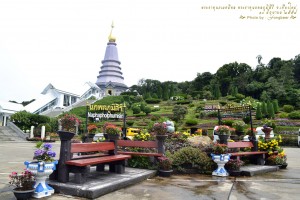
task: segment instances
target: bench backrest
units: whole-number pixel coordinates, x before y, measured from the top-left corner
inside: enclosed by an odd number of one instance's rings
[[[252,148],[254,147],[252,142],[228,142],[227,147],[230,148],[244,148],[248,147]]]
[[[139,141],[123,140],[118,140],[117,143],[118,146],[121,147],[134,147],[151,148],[158,148],[158,143],[155,141]]]
[[[104,151],[115,150],[115,147],[114,142],[101,142],[97,143],[72,143],[71,146],[71,153],[80,153],[87,152]]]

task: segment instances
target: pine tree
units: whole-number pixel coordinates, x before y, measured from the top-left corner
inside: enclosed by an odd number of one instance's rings
[[[272,105],[273,103],[274,113],[278,113],[279,111],[278,100],[276,99],[272,102]]]
[[[269,118],[273,118],[274,120],[275,117],[273,105],[269,100],[267,103],[267,108],[268,116]]]
[[[257,105],[256,114],[256,119],[258,120],[262,119],[261,105],[259,104]]]
[[[262,101],[261,110],[263,117],[266,117],[268,113],[267,114],[267,109],[266,104],[267,103],[263,102]]]

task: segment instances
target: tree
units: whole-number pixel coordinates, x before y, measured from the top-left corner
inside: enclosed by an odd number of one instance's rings
[[[147,105],[144,109],[145,114],[148,115],[150,112],[151,114],[151,108],[148,106]]]
[[[262,119],[261,105],[259,104],[257,105],[256,114],[256,119],[258,120]]]
[[[261,106],[261,110],[263,117],[266,117],[268,113],[267,114],[267,110],[266,103],[264,102],[262,102]]]
[[[188,110],[186,106],[179,105],[175,105],[173,108],[173,119],[177,122],[182,119],[184,119],[185,116],[188,112]]]
[[[274,113],[278,113],[279,111],[278,100],[276,99],[272,101],[273,106],[274,110]]]
[[[267,107],[268,117],[274,119],[275,117],[273,105],[269,100],[267,103]]]

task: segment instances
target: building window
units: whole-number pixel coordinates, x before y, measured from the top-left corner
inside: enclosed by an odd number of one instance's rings
[[[76,101],[76,97],[71,97],[71,104],[74,104]]]
[[[66,95],[64,95],[64,99],[63,106],[69,106],[70,104],[70,96]]]

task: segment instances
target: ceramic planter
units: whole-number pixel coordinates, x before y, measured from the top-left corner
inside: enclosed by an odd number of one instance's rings
[[[18,190],[18,188],[14,188],[16,189],[13,189],[13,192],[17,200],[26,200],[31,198],[33,194],[34,190],[35,189],[29,190]]]
[[[170,177],[172,175],[173,171],[174,170],[165,170],[159,169],[158,171],[158,175],[162,177]]]
[[[34,193],[32,196],[36,198],[40,198],[52,195],[54,193],[54,189],[47,184],[46,180],[52,172],[56,169],[56,165],[58,162],[59,161],[49,162],[30,162],[26,161],[24,164],[26,165],[26,169],[30,171],[34,176],[36,180],[34,187],[35,188]]]
[[[218,167],[217,169],[213,171],[212,175],[217,176],[228,176],[229,174],[224,167],[224,166],[229,160],[231,155],[229,154],[222,154],[218,155],[214,154],[211,154],[212,158],[213,161],[217,163]]]

